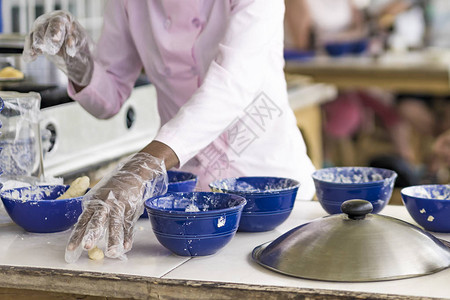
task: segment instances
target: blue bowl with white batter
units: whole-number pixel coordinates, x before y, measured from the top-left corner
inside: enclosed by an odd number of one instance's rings
[[[197,182],[198,176],[194,174],[189,172],[181,171],[171,170],[167,171],[168,181],[168,187],[167,192],[173,193],[174,192],[194,192]],[[143,214],[139,217],[144,218],[148,218],[147,210],[144,210]]]
[[[396,172],[388,169],[368,167],[334,167],[316,170],[312,175],[316,190],[316,195],[321,205],[326,212],[330,214],[337,214],[342,213],[341,208],[341,204],[347,200],[358,199],[366,200],[372,203],[373,207],[372,213],[378,213],[389,203],[397,176]]]
[[[247,201],[244,198],[237,195],[207,192],[187,192],[183,193],[168,193],[164,195],[151,198],[145,201],[145,206],[154,232],[159,242],[165,247],[174,253],[181,256],[201,256],[210,255],[215,253],[229,243],[236,233],[241,216],[242,210]]]
[[[33,186],[10,189],[1,192],[0,196],[3,202],[5,208],[11,219],[18,225],[29,232],[42,233],[48,233],[64,231],[68,229],[76,223],[82,211],[82,197],[55,200],[69,188],[69,185],[48,185],[46,186]]]
[[[401,194],[402,200],[408,212],[414,220],[417,223],[426,230],[435,232],[450,233],[450,184],[435,184],[433,185],[421,185],[406,187],[401,190]]]
[[[239,226],[239,231],[254,232],[268,231],[272,230],[285,221],[289,216],[293,208],[300,183],[293,179],[277,177],[256,176],[254,177],[245,177],[227,178],[214,181],[209,185],[212,191],[233,194],[242,196],[247,200],[247,204],[244,208]]]

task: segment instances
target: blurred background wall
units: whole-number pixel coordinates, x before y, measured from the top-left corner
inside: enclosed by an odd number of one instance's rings
[[[30,29],[35,19],[42,14],[48,12],[55,10],[65,10],[71,12],[88,31],[93,39],[97,39],[101,31],[103,10],[106,0],[0,0],[2,5],[2,17],[3,33],[13,33],[26,34]]]

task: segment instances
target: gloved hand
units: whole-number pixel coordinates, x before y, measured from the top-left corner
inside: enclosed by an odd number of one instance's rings
[[[168,184],[167,175],[163,161],[143,152],[134,155],[125,162],[117,167],[113,172],[106,176],[83,197],[83,211],[72,233],[66,248],[65,259],[68,263],[73,263],[79,258],[83,250],[89,250],[95,247],[102,237],[107,238],[107,248],[105,253],[106,257],[126,259],[125,253],[132,249],[134,226],[144,210],[144,200],[150,197],[166,193]]]
[[[74,18],[70,13],[62,11],[55,11],[42,15],[36,19],[28,36],[26,37],[23,54],[23,58],[25,62],[30,62],[36,59],[38,55],[44,54],[49,59],[68,76],[70,80],[79,86],[83,87],[88,85],[92,76],[94,65],[91,50],[93,44],[84,29]]]

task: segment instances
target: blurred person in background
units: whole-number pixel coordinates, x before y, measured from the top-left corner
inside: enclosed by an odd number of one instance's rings
[[[448,16],[450,16],[450,2],[438,0],[425,1],[421,0],[371,0],[368,10],[373,22],[375,30],[374,34],[384,38],[384,51],[390,51],[397,55],[407,54],[408,51],[420,50],[425,57],[433,59],[429,63],[448,63],[448,52],[441,48],[450,45],[449,40],[450,34]],[[437,96],[429,94],[413,93],[396,93],[395,100],[400,115],[408,124],[408,130],[415,139],[419,139],[419,145],[416,150],[414,164],[422,168],[420,181],[424,183],[439,183],[448,181],[448,165],[440,162],[445,161],[445,138],[450,127],[450,96]],[[424,48],[431,45],[432,48]]]
[[[429,27],[427,31],[428,37],[426,38],[427,46],[437,49],[443,50],[448,53],[450,46],[450,1],[446,0],[428,0],[427,5],[427,23]]]
[[[446,0],[429,0],[428,4],[429,18],[429,32],[428,43],[432,51],[437,50],[438,55],[442,56],[437,58],[444,63],[448,64],[450,60],[450,1]],[[440,99],[440,107],[438,107],[439,115],[439,119],[437,131],[437,137],[432,146],[432,152],[434,155],[433,166],[432,170],[438,174],[438,182],[447,183],[450,181],[450,97],[448,96]]]
[[[322,50],[326,44],[337,42],[356,41],[365,38],[367,33],[366,27],[364,23],[364,17],[362,13],[354,4],[352,0],[286,0],[285,31],[285,48],[289,49],[306,50]]]
[[[367,9],[371,22],[372,35],[381,38],[382,48],[397,51],[406,51],[410,49],[419,49],[424,46],[426,26],[426,22],[424,14],[424,7],[425,5],[423,0],[371,0]]]
[[[408,142],[409,137],[403,120],[399,114],[389,94],[373,89],[354,89],[340,91],[339,95],[335,100],[324,105],[325,121],[324,120],[325,141],[330,144],[325,146],[325,160],[332,164],[353,165],[359,163],[353,146],[356,135],[372,129],[374,120],[373,115],[380,119],[394,146],[396,154],[408,164],[414,160],[413,153]],[[289,49],[295,48],[299,50],[312,49],[318,50],[318,52],[327,51],[330,56],[354,55],[364,54],[367,50],[369,38],[368,23],[362,10],[356,6],[352,0],[286,0],[285,35],[285,47]],[[335,148],[341,148],[341,161],[333,162],[328,151]],[[339,47],[352,50],[346,53],[340,52]]]
[[[68,93],[85,109],[97,118],[109,118],[116,114],[129,96],[142,68],[157,90],[158,108],[162,125],[155,139],[116,170],[104,178],[84,198],[84,208],[66,248],[66,261],[75,262],[83,251],[93,248],[103,235],[108,239],[106,256],[120,258],[131,249],[135,223],[143,211],[144,198],[166,192],[167,183],[163,179],[166,169],[177,167],[198,174],[201,188],[208,189],[208,183],[216,179],[227,177],[266,175],[292,178],[300,181],[299,198],[311,201],[315,191],[311,175],[315,168],[306,153],[306,148],[297,126],[295,117],[289,105],[283,67],[283,33],[284,3],[280,1],[241,0],[227,1],[180,1],[176,0],[128,1],[111,0],[105,8],[103,31],[94,53],[85,31],[70,14],[59,11],[44,15],[37,19],[27,39],[23,57],[30,61],[43,53],[69,76]]]
[[[450,129],[445,132],[439,135],[433,145],[433,153],[436,155],[435,160],[436,168],[444,167],[449,168],[450,168]]]
[[[425,35],[425,24],[424,10],[422,4],[423,1],[415,0],[371,0],[368,7],[368,15],[370,16],[374,38],[381,37],[382,48],[382,52],[388,52],[390,51],[399,53],[406,52],[412,49],[418,49],[424,47]],[[415,127],[415,129],[425,134],[432,134],[434,123],[434,119],[432,111],[427,107],[426,102],[430,100],[428,96],[424,95],[406,94],[396,94],[396,103],[403,118]],[[425,97],[427,99],[420,99]]]

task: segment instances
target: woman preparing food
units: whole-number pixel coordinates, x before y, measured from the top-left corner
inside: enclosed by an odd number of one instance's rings
[[[176,167],[198,174],[201,189],[207,189],[207,184],[215,179],[236,176],[266,175],[294,178],[302,183],[298,194],[301,199],[312,199],[314,187],[310,176],[314,168],[308,156],[292,110],[289,106],[283,70],[283,27],[284,1],[256,1],[252,0],[204,1],[153,0],[149,1],[108,1],[104,15],[104,28],[94,53],[84,30],[70,14],[59,11],[38,17],[30,33],[23,57],[30,62],[39,54],[44,54],[66,72],[69,78],[68,94],[93,115],[99,118],[109,118],[116,114],[131,93],[134,83],[143,69],[157,91],[161,128],[153,141],[106,177],[85,196],[83,212],[73,232],[66,250],[66,261],[75,262],[83,250],[93,249],[105,232],[108,239],[106,257],[122,257],[131,249],[135,222],[142,212],[145,197],[166,192],[165,170]]]

